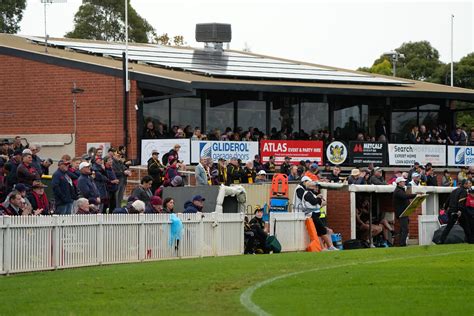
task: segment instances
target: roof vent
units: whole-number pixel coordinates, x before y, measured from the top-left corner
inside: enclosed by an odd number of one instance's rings
[[[231,26],[230,24],[216,23],[204,23],[200,24],[196,24],[195,38],[197,42],[205,42],[205,48],[208,49],[218,51],[223,51],[223,43],[227,43],[231,41],[232,37]]]

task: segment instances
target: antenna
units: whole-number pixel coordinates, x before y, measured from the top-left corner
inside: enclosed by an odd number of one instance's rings
[[[45,51],[47,54],[48,50],[48,40],[49,36],[47,33],[47,4],[60,3],[65,3],[68,1],[66,0],[41,0],[41,4],[42,2],[44,5],[44,22],[45,40]]]

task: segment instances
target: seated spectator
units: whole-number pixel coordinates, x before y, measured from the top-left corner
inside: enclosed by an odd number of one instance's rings
[[[3,215],[15,216],[26,215],[28,214],[23,214],[24,212],[25,211],[21,208],[25,205],[22,202],[22,197],[19,191],[13,191],[9,194],[8,199],[8,206],[4,205],[5,209],[4,208]]]
[[[426,178],[426,185],[429,186],[438,186],[437,176],[434,173],[434,169],[430,168],[432,167],[427,167],[425,172]]]
[[[173,198],[169,197],[166,197],[163,202],[163,206],[162,213],[167,213],[169,214],[174,213],[174,203],[175,203]]]
[[[286,156],[284,160],[284,161],[280,167],[280,172],[284,174],[289,175],[290,173],[290,169],[292,165],[291,164],[291,157],[287,156]]]
[[[290,168],[290,173],[288,179],[288,181],[299,181],[301,178],[300,174],[298,172],[298,167],[296,165],[292,165]]]
[[[449,172],[446,168],[443,173],[441,186],[450,187],[454,186],[453,185],[453,180],[449,173]]]
[[[90,211],[90,209],[89,200],[85,198],[79,198],[76,203],[76,209],[75,214],[80,215],[87,215],[92,214]]]
[[[419,173],[416,172],[412,174],[412,179],[408,184],[408,186],[420,186],[421,184],[421,179],[420,179],[421,177]]]
[[[264,168],[261,162],[260,156],[259,155],[255,155],[254,157],[253,164],[255,169],[257,173],[261,170],[265,169]]]
[[[237,158],[234,157],[230,159],[230,162],[227,167],[227,180],[226,185],[236,184],[240,184],[241,183],[243,171]]]
[[[462,129],[459,125],[455,130],[453,130],[448,138],[448,144],[453,145],[460,145],[462,146],[467,144],[467,136],[465,132],[464,133]]]
[[[253,232],[255,244],[255,253],[268,253],[269,251],[266,246],[266,239],[268,238],[268,234],[265,228],[265,223],[263,220],[263,208],[257,208],[254,213],[255,216],[250,220],[249,225],[252,232]]]
[[[310,169],[305,172],[304,176],[306,176],[310,178],[311,180],[316,182],[320,180],[319,175],[319,168],[317,163],[313,163],[310,165]]]
[[[421,138],[420,138],[418,126],[413,126],[410,132],[407,136],[407,139],[408,143],[415,144],[417,144],[421,142]]]
[[[144,130],[142,134],[142,139],[156,139],[157,137],[157,136],[153,120],[152,119],[148,119],[145,123],[145,126]]]
[[[147,175],[142,178],[139,185],[132,191],[131,195],[135,197],[139,200],[144,202],[146,205],[150,205],[151,196],[152,198],[153,194],[151,190],[153,179],[152,177]]]
[[[263,169],[268,173],[272,173],[272,174],[276,172],[275,156],[270,156],[269,159],[269,161],[263,165]]]
[[[402,177],[402,172],[399,170],[395,170],[393,175],[392,176],[387,182],[387,184],[392,185],[396,185],[395,180],[396,182],[396,178],[401,177]]]
[[[387,184],[383,176],[383,172],[382,168],[378,167],[377,167],[375,168],[374,169],[374,173],[370,178],[368,183],[370,184],[377,185],[385,185]]]
[[[133,214],[144,213],[145,209],[145,204],[143,201],[137,200],[135,202],[129,203],[124,207],[120,208],[116,208],[113,212],[113,214]]]
[[[204,204],[205,198],[204,198],[200,195],[196,195],[191,199],[193,200],[185,202],[184,207],[184,213],[195,213],[202,212]]]
[[[255,233],[253,232],[249,222],[248,216],[244,216],[244,254],[254,254],[255,252]]]
[[[242,183],[246,183],[251,184],[255,183],[256,179],[256,172],[253,166],[253,162],[250,160],[248,160],[245,165],[243,172]]]
[[[149,214],[153,214],[158,213],[158,214],[163,213],[163,203],[160,197],[156,196],[153,196],[150,201],[150,204],[146,206],[145,211],[145,213]]]
[[[370,203],[368,198],[363,198],[358,204],[356,208],[356,223],[358,230],[359,238],[366,241],[370,243],[369,237],[370,209]],[[373,238],[383,233],[383,237],[387,244],[388,245],[393,244],[388,240],[389,238],[388,232],[392,232],[392,237],[395,233],[390,225],[386,219],[380,219],[373,217],[371,226]]]
[[[355,168],[356,169],[352,169],[350,176],[347,179],[349,185],[353,184],[362,185],[360,184],[365,184],[364,178],[362,176],[361,178],[361,173],[359,169]]]
[[[327,178],[329,182],[337,183],[341,183],[342,181],[339,175],[340,175],[341,170],[339,166],[335,166],[330,174],[329,174]]]
[[[466,166],[462,166],[460,171],[457,176],[457,181],[458,183],[463,182],[461,181],[468,178],[467,174],[468,172],[468,167]]]
[[[265,170],[261,170],[257,173],[255,183],[263,183],[267,181],[267,172],[266,174]]]
[[[47,186],[39,181],[35,181],[33,184],[31,193],[27,195],[27,199],[31,204],[32,209],[35,213],[43,215],[50,215],[50,210],[48,198],[44,190]]]

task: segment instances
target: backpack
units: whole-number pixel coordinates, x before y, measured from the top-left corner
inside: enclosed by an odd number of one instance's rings
[[[343,249],[346,250],[358,249],[369,248],[369,246],[367,242],[361,240],[355,239],[350,239],[352,240],[348,240],[343,243]]]
[[[170,153],[170,152],[167,153],[162,156],[162,162],[164,166],[167,166],[168,164],[168,160]]]
[[[282,248],[280,243],[275,236],[268,236],[265,243],[265,248],[267,248],[269,250],[273,251],[273,253],[280,253]]]

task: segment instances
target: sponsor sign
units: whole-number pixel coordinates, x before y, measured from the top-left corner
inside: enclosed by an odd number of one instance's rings
[[[260,146],[262,162],[268,162],[270,156],[275,156],[276,164],[280,165],[284,162],[284,158],[288,156],[292,158],[292,163],[297,163],[302,160],[316,161],[321,166],[323,162],[323,150],[324,146],[322,141],[317,141],[275,140],[265,140],[260,142]]]
[[[409,166],[413,166],[414,162],[418,162],[423,165],[428,164],[426,163],[431,162],[433,166],[446,166],[446,146],[442,145],[432,145],[410,144],[388,144],[389,165]]]
[[[346,145],[343,143],[339,141],[334,141],[327,146],[326,153],[327,161],[335,165],[339,165],[344,163],[348,155],[348,151]]]
[[[474,146],[448,146],[448,165],[451,166],[473,166],[474,164]]]
[[[223,141],[191,141],[191,163],[199,163],[200,157],[211,157],[215,163],[220,158],[227,160],[234,158],[241,159],[243,163],[248,160],[253,160],[254,156],[258,154],[258,142],[245,142]]]
[[[370,163],[377,165],[382,166],[386,164],[386,154],[385,156],[386,148],[386,143],[380,142],[365,142],[353,141],[349,143],[350,157],[350,165],[367,165]]]
[[[180,159],[186,164],[190,164],[190,139],[149,139],[145,140],[142,140],[141,157],[141,165],[147,165],[147,162],[151,156],[151,152],[156,149],[159,153],[159,158],[161,162],[161,160],[164,154],[168,153],[176,144],[179,144],[181,147],[178,153]]]

